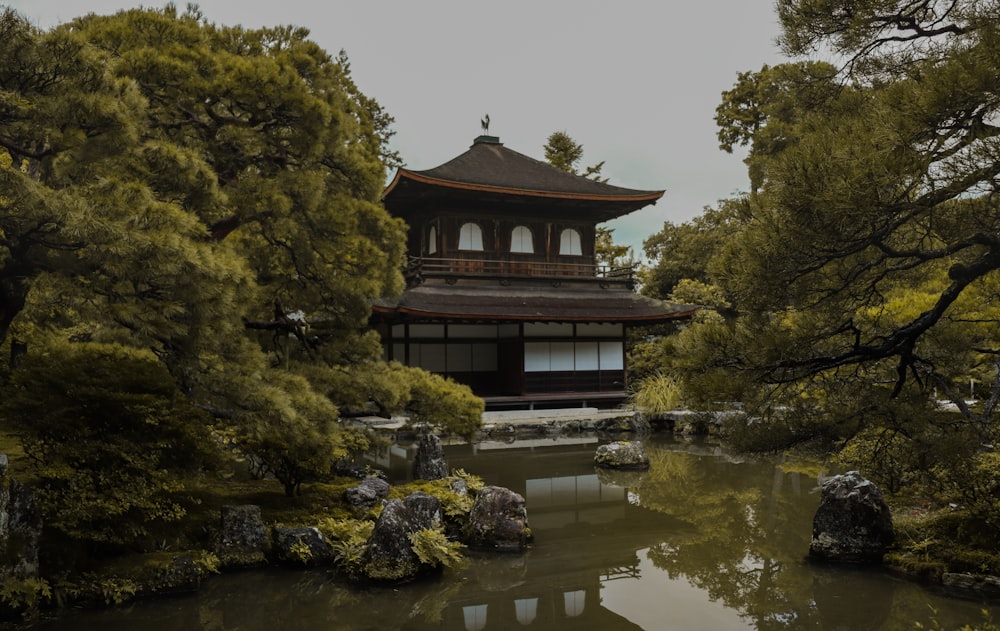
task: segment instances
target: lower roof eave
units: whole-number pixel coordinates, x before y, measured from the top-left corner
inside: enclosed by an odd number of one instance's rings
[[[381,315],[414,321],[434,320],[475,321],[536,322],[594,322],[640,324],[651,324],[692,317],[700,308],[668,313],[639,315],[616,315],[612,314],[596,315],[573,315],[515,314],[434,312],[430,311],[409,309],[405,307],[394,307],[374,306],[373,311]]]

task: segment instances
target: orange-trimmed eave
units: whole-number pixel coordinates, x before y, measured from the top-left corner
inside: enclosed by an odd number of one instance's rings
[[[590,316],[571,316],[567,315],[552,317],[547,317],[536,314],[481,314],[465,312],[460,314],[449,312],[437,312],[421,310],[398,306],[390,307],[382,305],[372,305],[373,312],[386,315],[409,316],[422,319],[459,320],[515,321],[556,322],[605,322],[612,321],[616,322],[647,323],[660,322],[691,317],[697,312],[701,310],[701,307],[694,307],[688,310],[661,314],[654,316],[650,315],[640,316],[626,316],[616,315],[612,317]]]
[[[649,204],[654,203],[663,196],[665,190],[651,191],[644,191],[639,194],[631,195],[600,195],[580,193],[542,191],[454,181],[431,177],[401,168],[397,172],[393,180],[385,189],[382,195],[383,199],[396,187],[403,177],[419,183],[467,191],[507,194],[544,198],[589,201],[616,202],[628,202]]]

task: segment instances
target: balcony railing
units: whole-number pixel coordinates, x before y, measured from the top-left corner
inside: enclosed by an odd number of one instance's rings
[[[407,281],[411,284],[419,284],[429,278],[443,278],[447,280],[465,278],[498,279],[537,279],[555,281],[592,281],[603,285],[612,284],[634,285],[634,266],[612,267],[602,265],[531,260],[500,260],[463,258],[410,257],[406,272]]]

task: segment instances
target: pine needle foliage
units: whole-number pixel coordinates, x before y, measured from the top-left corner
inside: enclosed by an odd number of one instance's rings
[[[333,56],[311,41],[307,29],[283,26],[250,29],[209,23],[193,4],[183,11],[171,4],[161,9],[130,8],[111,15],[88,14],[47,31],[36,28],[11,8],[0,8],[0,83],[4,88],[0,118],[0,354],[13,359],[0,370],[6,421],[13,418],[36,462],[44,464],[53,494],[86,493],[77,465],[111,490],[132,487],[136,502],[116,496],[84,515],[61,514],[61,527],[82,537],[86,523],[107,520],[93,535],[109,541],[140,535],[142,519],[176,520],[181,510],[160,495],[177,482],[155,430],[146,436],[131,430],[141,422],[198,443],[211,423],[264,475],[276,477],[287,495],[297,495],[303,483],[328,476],[331,461],[358,441],[345,439],[337,423],[342,407],[371,401],[365,375],[386,371],[377,337],[366,329],[372,300],[401,292],[406,226],[386,212],[379,201],[387,166],[399,163],[387,144],[393,119],[355,84],[346,55]],[[431,422],[470,432],[477,402],[465,388],[433,380],[398,394],[399,408],[413,405]],[[58,458],[71,458],[58,441],[111,431],[122,423],[120,442],[105,455],[73,460],[60,470]],[[27,380],[54,390],[43,374],[51,352],[70,361],[53,372],[89,394],[44,400],[24,393]],[[88,430],[70,424],[89,415],[84,405],[126,410],[118,417],[95,419]],[[120,447],[126,436],[134,442],[131,461]],[[50,419],[52,426],[29,427],[31,417]],[[100,370],[87,373],[86,358],[94,358]],[[123,383],[143,397],[129,400]],[[107,397],[97,397],[102,379]]]
[[[191,406],[153,354],[116,345],[63,343],[49,345],[43,353],[30,353],[13,376],[0,412],[21,438],[33,487],[42,505],[45,525],[79,541],[123,545],[145,538],[157,524],[178,521],[186,513],[174,496],[187,476],[195,476],[217,465],[219,454],[204,413]]]

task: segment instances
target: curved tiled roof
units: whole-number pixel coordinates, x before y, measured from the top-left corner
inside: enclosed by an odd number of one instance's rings
[[[504,147],[496,137],[480,136],[466,152],[439,166],[425,170],[411,170],[400,168],[382,196],[390,206],[396,197],[402,201],[411,195],[426,196],[428,187],[458,195],[467,194],[569,201],[599,207],[604,219],[627,213],[657,201],[664,194],[662,190],[639,190],[610,185],[564,171],[549,164]]]

